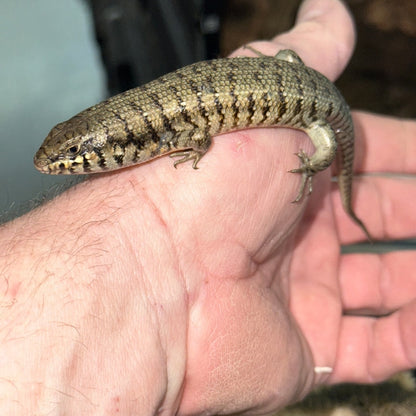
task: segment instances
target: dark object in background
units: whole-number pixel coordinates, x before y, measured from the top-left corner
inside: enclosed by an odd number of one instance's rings
[[[225,56],[234,49],[253,40],[270,38],[292,26],[301,0],[188,0],[85,0],[92,10],[95,29],[107,75],[109,94],[111,95],[142,84],[163,74],[196,61]],[[404,117],[416,117],[416,107],[414,97],[416,93],[416,2],[412,0],[345,0],[355,18],[357,30],[357,48],[349,66],[337,83],[351,107]]]
[[[290,406],[272,416],[382,416],[416,416],[416,381],[409,372],[401,372],[383,383],[372,385],[342,384],[328,387],[322,387],[313,392],[301,402]]]
[[[102,58],[107,76],[108,91],[110,96],[145,83],[163,74],[197,61],[219,57],[219,41],[220,19],[224,1],[218,0],[87,0],[92,12],[97,40],[100,46]]]
[[[352,109],[358,108],[374,112],[412,118],[416,117],[416,105],[415,101],[416,87],[416,0],[344,0],[355,19],[357,34],[357,43],[355,52],[346,70],[336,84]],[[245,43],[260,39],[268,39],[292,27],[301,0],[227,0],[222,21],[221,42],[221,52],[226,54]]]

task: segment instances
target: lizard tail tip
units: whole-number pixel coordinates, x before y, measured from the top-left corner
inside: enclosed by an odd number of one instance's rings
[[[370,233],[367,228],[361,220],[356,216],[354,212],[349,212],[350,217],[354,220],[354,221],[362,230],[366,236],[369,243],[374,244],[374,239]]]

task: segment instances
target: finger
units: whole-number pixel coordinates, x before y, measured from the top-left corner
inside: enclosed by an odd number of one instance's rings
[[[414,237],[416,232],[416,191],[416,178],[384,177],[360,177],[354,179],[353,188],[353,207],[357,215],[364,223],[373,237],[380,240],[391,239],[401,239]],[[343,209],[337,188],[334,183],[333,204],[339,236],[342,244],[348,244],[365,239],[361,229],[355,225]]]
[[[357,214],[364,222],[374,238],[383,239],[389,238],[393,239],[414,237],[416,232],[416,218],[414,214],[416,207],[416,143],[414,139],[416,135],[416,122],[409,120],[403,120],[391,117],[381,116],[356,111],[353,115],[356,134],[356,171],[378,173],[372,176],[355,177],[353,185],[353,205]],[[358,227],[351,226],[351,222],[342,209],[338,196],[334,193],[334,204],[339,232],[342,238],[342,243],[347,244],[362,239],[362,234]]]
[[[295,26],[292,30],[277,36],[270,42],[257,42],[249,44],[264,55],[275,55],[280,49],[291,49],[297,52],[305,64],[325,74],[328,78],[333,80],[342,72],[350,57],[353,49],[355,36],[352,20],[345,6],[339,0],[305,0],[299,10]],[[253,52],[243,47],[233,53],[232,56],[256,56]]]
[[[347,382],[373,383],[384,380],[398,371],[414,368],[416,364],[416,322],[414,318],[416,313],[416,300],[389,316],[381,318],[376,318],[345,316],[342,321],[336,362],[333,373],[330,379],[330,383]]]
[[[416,258],[415,251],[399,251],[379,255],[359,254],[350,254],[341,256],[340,269],[340,278],[341,296],[344,310],[348,312],[380,314],[390,313],[411,302],[416,299]]]
[[[416,174],[416,123],[415,121],[371,114],[363,112],[354,112],[353,116],[356,140],[356,147],[355,172],[391,172],[405,174]]]

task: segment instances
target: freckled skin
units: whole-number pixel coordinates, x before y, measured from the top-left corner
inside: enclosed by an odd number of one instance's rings
[[[115,96],[83,111],[70,119],[54,127],[34,157],[35,167],[44,174],[86,174],[114,170],[148,161],[157,157],[172,153],[180,158],[173,165],[193,160],[193,167],[197,168],[198,161],[209,149],[213,135],[250,127],[281,126],[304,130],[309,136],[317,150],[310,157],[301,150],[298,155],[302,165],[291,172],[303,174],[302,186],[295,200],[299,202],[307,188],[311,192],[311,179],[314,174],[329,167],[338,153],[339,185],[344,209],[361,228],[370,240],[370,236],[364,225],[354,212],[351,205],[351,194],[353,173],[354,141],[353,125],[348,106],[335,86],[320,73],[306,66],[293,51],[283,50],[274,57],[267,56],[220,59],[195,63],[163,76],[147,84]]]

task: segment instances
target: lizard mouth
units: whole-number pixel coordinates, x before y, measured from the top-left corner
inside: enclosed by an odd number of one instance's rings
[[[50,163],[48,159],[45,157],[39,157],[37,153],[34,158],[34,162],[35,168],[39,171],[43,173],[49,173],[49,171],[48,167]]]
[[[91,174],[91,164],[93,164],[96,157],[94,154],[88,153],[80,154],[68,157],[63,154],[47,154],[41,147],[34,157],[34,164],[36,169],[42,173],[54,175],[84,174]]]
[[[42,173],[59,175],[60,174],[66,174],[83,173],[83,164],[84,160],[82,156],[78,156],[73,159],[56,158],[56,160],[53,160],[42,152],[38,151],[34,158],[34,164],[36,169]]]
[[[73,161],[67,160],[60,160],[53,162],[49,160],[45,159],[37,159],[34,163],[37,170],[43,173],[50,174],[68,174],[75,173]]]

